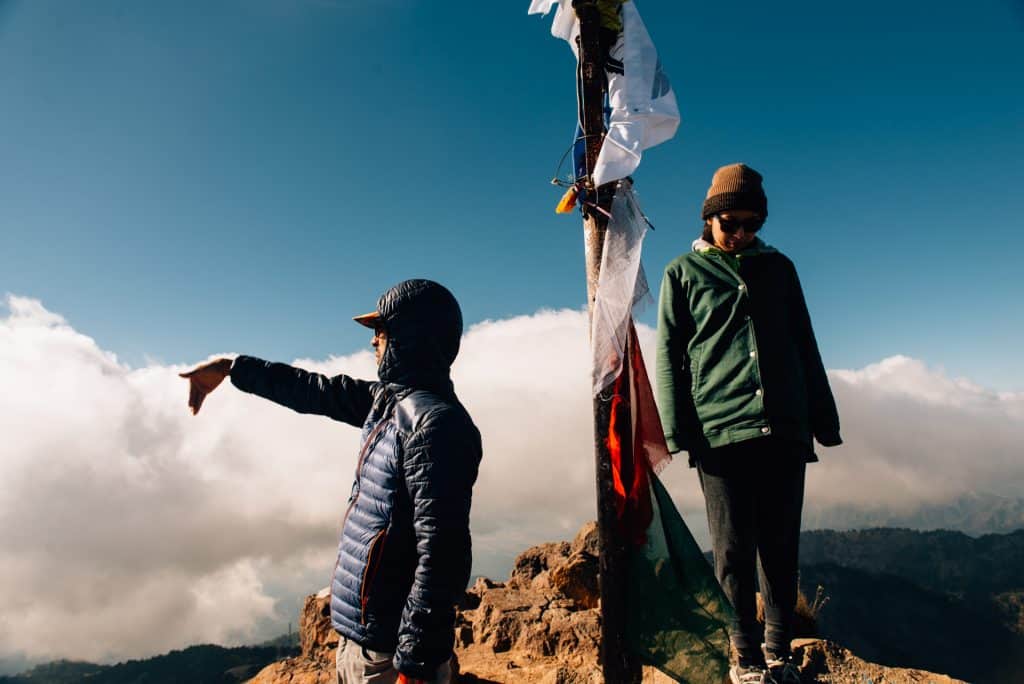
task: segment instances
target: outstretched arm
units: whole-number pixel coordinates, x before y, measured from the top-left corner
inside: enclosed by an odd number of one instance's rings
[[[341,375],[332,377],[310,372],[281,363],[274,363],[248,356],[240,356],[233,361],[229,359],[219,359],[180,375],[190,380],[189,405],[194,415],[198,412],[206,395],[218,386],[225,377],[230,377],[233,384],[241,390],[263,397],[301,413],[322,415],[357,426],[361,426],[369,412],[380,384]]]

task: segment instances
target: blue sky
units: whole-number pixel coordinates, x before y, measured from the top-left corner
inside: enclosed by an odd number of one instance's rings
[[[368,335],[347,317],[371,309],[379,291],[405,277],[426,276],[446,282],[463,302],[468,323],[584,303],[585,294],[580,220],[552,214],[558,194],[547,182],[571,135],[575,108],[571,56],[566,45],[548,35],[549,19],[526,16],[527,0],[466,4],[385,0],[371,3],[279,0],[159,3],[0,1],[0,291],[35,297],[129,363],[195,361],[215,352],[238,351],[279,359],[349,353],[368,344]],[[1018,260],[1024,249],[1020,201],[1024,184],[1024,8],[1016,0],[980,0],[972,3],[864,2],[839,9],[827,3],[680,3],[650,1],[639,4],[680,100],[683,122],[676,139],[647,153],[636,180],[646,210],[657,227],[647,242],[645,259],[651,280],[699,231],[699,205],[716,166],[742,160],[764,173],[771,215],[763,237],[793,257],[801,274],[827,366],[850,368],[906,353],[997,390],[1024,390],[1024,368],[1015,351],[1024,333]]]

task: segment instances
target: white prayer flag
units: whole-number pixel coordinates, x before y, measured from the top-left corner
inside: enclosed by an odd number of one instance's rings
[[[610,65],[606,65],[610,113],[607,133],[592,174],[594,185],[600,185],[629,176],[637,169],[644,150],[671,139],[679,128],[680,116],[674,92],[658,58],[657,52],[634,2],[626,0],[621,7],[623,29],[610,52]],[[532,0],[528,14],[546,14],[557,5],[552,24],[552,34],[567,41],[575,53],[578,22],[570,0]]]
[[[668,78],[662,69],[655,47],[634,3],[626,1],[622,6],[623,31],[610,53],[611,59],[622,61],[622,74],[608,70],[610,114],[607,133],[592,174],[594,185],[600,185],[626,177],[635,171],[640,163],[642,151],[671,139],[675,134],[681,121],[675,95]]]
[[[643,241],[649,225],[642,211],[630,182],[624,181],[618,185],[613,201],[603,249],[601,266],[591,324],[591,340],[593,359],[593,393],[597,395],[608,387],[622,372],[627,341],[634,313],[653,301],[641,261]]]

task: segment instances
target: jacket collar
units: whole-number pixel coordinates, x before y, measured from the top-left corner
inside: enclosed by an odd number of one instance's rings
[[[733,257],[739,256],[744,257],[777,252],[775,248],[766,243],[758,237],[755,237],[752,243],[746,248],[735,254],[729,254],[700,237],[698,237],[692,244],[692,250],[702,254],[712,254],[725,255]]]

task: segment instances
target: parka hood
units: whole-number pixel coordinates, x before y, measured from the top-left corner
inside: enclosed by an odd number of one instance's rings
[[[378,300],[377,308],[388,337],[388,342],[378,369],[378,377],[382,382],[420,389],[426,389],[441,392],[452,392],[453,388],[450,378],[450,368],[459,351],[463,329],[463,321],[460,307],[451,292],[437,282],[423,279],[412,279],[401,282],[388,290]]]

